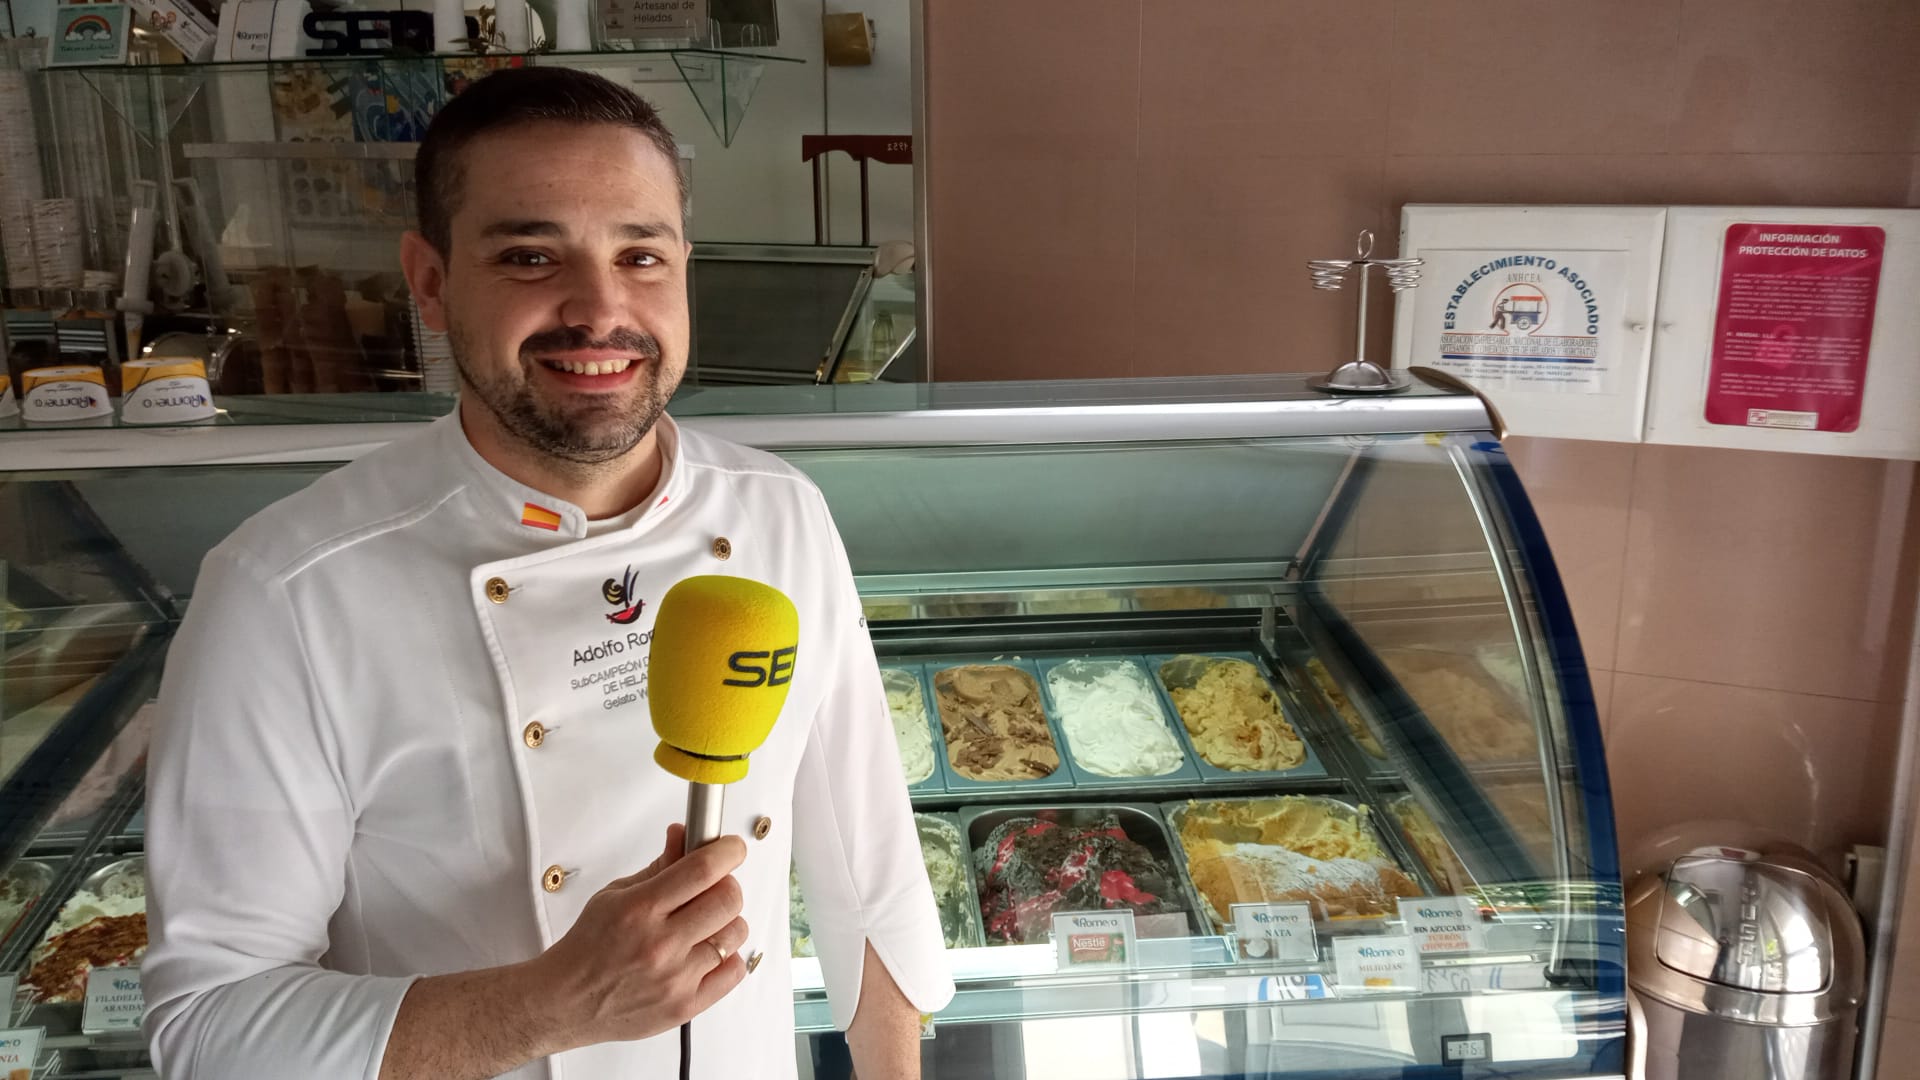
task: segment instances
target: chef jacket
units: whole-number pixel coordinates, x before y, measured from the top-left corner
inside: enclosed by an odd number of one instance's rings
[[[149,768],[148,828],[151,946],[143,966],[147,1033],[161,1075],[202,1080],[377,1076],[396,1013],[414,977],[524,962],[560,939],[601,886],[645,867],[661,850],[666,825],[683,819],[687,786],[657,766],[646,695],[648,647],[658,598],[685,576],[720,573],[757,579],[788,593],[801,618],[797,662],[783,711],[744,779],[726,788],[724,831],[745,836],[750,855],[737,873],[751,936],[741,955],[764,955],[744,982],[692,1024],[694,1075],[746,1079],[795,1075],[788,928],[789,861],[798,869],[836,1024],[851,1023],[869,943],[908,999],[925,1012],[941,1009],[953,992],[881,683],[845,552],[817,487],[778,458],[659,422],[664,476],[642,511],[602,529],[572,506],[506,477],[473,451],[455,414],[342,468],[251,519],[207,556],[165,671]],[[506,1075],[574,1080],[670,1076],[678,1061],[678,1033],[570,1050]]]

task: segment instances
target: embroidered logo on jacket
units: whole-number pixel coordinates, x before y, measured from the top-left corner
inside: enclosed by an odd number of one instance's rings
[[[605,615],[609,621],[621,625],[631,624],[637,620],[645,607],[645,601],[634,596],[636,577],[630,566],[625,569],[622,580],[618,582],[611,578],[605,580],[602,587],[602,597],[609,604],[619,609]]]

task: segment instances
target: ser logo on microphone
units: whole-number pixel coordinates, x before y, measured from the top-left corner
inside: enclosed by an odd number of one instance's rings
[[[730,678],[722,681],[725,686],[751,688],[766,686],[771,687],[785,685],[791,681],[794,669],[794,661],[797,645],[771,651],[738,651],[729,656],[729,669],[748,678]]]

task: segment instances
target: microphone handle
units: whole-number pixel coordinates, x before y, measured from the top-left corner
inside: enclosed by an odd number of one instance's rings
[[[719,837],[722,832],[725,785],[689,783],[689,787],[685,823],[685,840],[683,854],[688,854]]]

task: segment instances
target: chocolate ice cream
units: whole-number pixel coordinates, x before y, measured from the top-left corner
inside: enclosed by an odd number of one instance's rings
[[[1037,684],[1028,671],[1008,665],[971,665],[941,670],[934,679],[938,708],[950,764],[960,776],[979,782],[1035,779],[1050,776],[1061,762],[1040,701]]]

